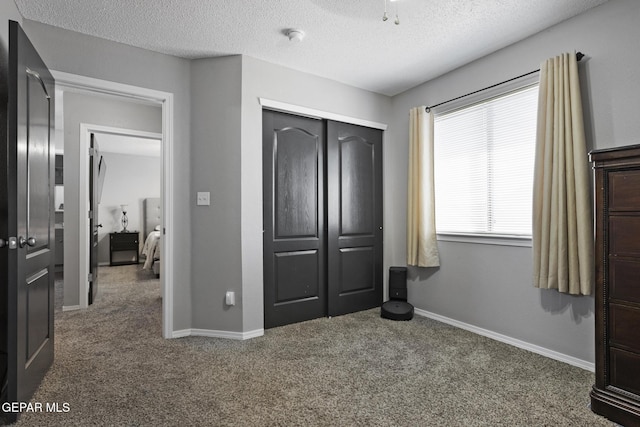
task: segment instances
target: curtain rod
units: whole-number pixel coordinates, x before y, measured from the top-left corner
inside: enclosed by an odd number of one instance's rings
[[[527,73],[512,78],[492,85],[460,96],[454,98],[434,105],[425,107],[425,111],[428,112],[432,109],[445,104],[477,93],[496,87],[509,82],[522,78],[540,71],[540,69],[536,69]],[[581,52],[577,52],[576,55],[577,61],[580,61],[585,55]]]

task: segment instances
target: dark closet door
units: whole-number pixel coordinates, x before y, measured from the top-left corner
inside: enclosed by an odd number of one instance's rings
[[[329,121],[327,125],[327,171],[328,275],[328,314],[332,316],[363,310],[379,306],[382,302],[382,224],[382,131],[344,123]]]
[[[324,122],[317,120],[264,110],[263,117],[264,255],[264,272],[265,328],[278,326],[326,316],[327,312],[326,289],[324,194]]]

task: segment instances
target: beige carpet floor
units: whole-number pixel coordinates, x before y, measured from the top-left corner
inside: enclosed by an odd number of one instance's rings
[[[68,405],[68,413],[25,413],[18,422],[20,426],[612,426],[608,421],[589,411],[589,391],[595,375],[583,370],[419,316],[406,323],[381,319],[377,309],[338,317],[320,319],[265,331],[265,336],[244,341],[194,337],[166,340],[161,337],[161,300],[158,280],[134,266],[101,268],[99,300],[86,311],[56,312],[56,360],[34,396],[32,402],[55,402]]]

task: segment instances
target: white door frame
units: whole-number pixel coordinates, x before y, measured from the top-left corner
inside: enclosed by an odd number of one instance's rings
[[[79,211],[81,214],[89,211],[90,205],[89,196],[90,192],[89,185],[90,185],[88,172],[90,167],[90,159],[89,150],[91,138],[91,134],[106,134],[162,141],[162,134],[150,132],[84,123],[80,123],[79,147],[80,153],[86,153],[80,156],[80,162],[85,164],[79,170]],[[80,249],[79,254],[80,261],[79,266],[79,279],[84,279],[79,281],[79,298],[80,308],[88,308],[88,299],[89,285],[88,276],[90,272],[90,244],[91,238],[90,221],[86,218],[86,227],[81,227],[79,231],[79,242],[85,242],[85,247]],[[162,270],[163,272],[165,260],[161,258]],[[81,221],[85,222],[86,215],[81,215]],[[141,238],[145,239],[146,235]]]
[[[174,108],[173,93],[165,92],[93,78],[52,70],[51,71],[57,86],[63,89],[88,94],[114,95],[132,100],[161,105],[162,109],[161,193],[163,214],[162,219],[163,236],[161,240],[162,266],[161,282],[162,300],[163,338],[173,337],[173,295],[174,287],[173,222],[174,218],[173,209],[174,190],[173,135]],[[87,183],[79,187],[79,235],[80,267],[78,272],[80,308],[86,308],[88,304],[88,291],[87,284],[89,257],[88,232],[89,223],[88,212],[88,158],[88,129],[96,129],[95,125],[80,126],[80,160],[78,167],[80,183]]]

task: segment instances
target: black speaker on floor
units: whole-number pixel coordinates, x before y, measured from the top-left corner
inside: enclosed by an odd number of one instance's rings
[[[393,320],[411,320],[414,313],[414,307],[407,302],[407,267],[390,267],[389,274],[389,294],[390,300],[381,305],[381,317]]]

